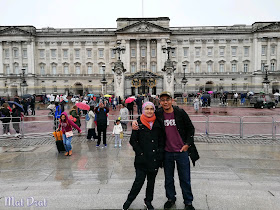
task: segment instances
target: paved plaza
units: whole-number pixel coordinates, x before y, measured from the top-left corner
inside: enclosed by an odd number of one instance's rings
[[[133,165],[134,153],[128,141],[128,136],[124,139],[122,148],[114,148],[113,137],[108,135],[108,148],[95,148],[96,141],[87,141],[84,136],[75,136],[73,140],[73,156],[65,157],[62,153],[58,154],[53,138],[38,139],[10,139],[10,146],[1,145],[0,152],[0,209],[121,209],[134,180],[135,174]],[[280,146],[279,141],[271,140],[264,141],[260,140],[248,140],[242,143],[232,139],[225,139],[219,144],[217,138],[210,139],[196,137],[196,142],[201,157],[196,166],[191,168],[192,182],[194,201],[193,205],[198,209],[243,209],[280,209]],[[156,209],[162,209],[166,200],[164,186],[164,176],[162,168],[157,177],[153,204]],[[143,201],[145,191],[145,186],[131,206],[131,209],[144,209]],[[175,173],[177,196],[176,209],[184,209],[182,196],[178,181],[177,173]],[[15,207],[17,203],[21,208]],[[9,203],[7,199],[11,198]]]
[[[114,148],[114,140],[110,133],[111,125],[108,129],[108,148],[95,148],[96,142],[86,140],[84,128],[82,137],[75,135],[73,139],[73,155],[69,158],[57,152],[54,139],[50,134],[41,135],[40,132],[52,130],[52,119],[44,125],[37,120],[45,120],[49,117],[38,117],[38,115],[46,115],[48,110],[37,110],[37,118],[25,118],[29,125],[25,128],[40,134],[25,137],[21,139],[0,137],[0,209],[121,209],[134,180],[135,172],[133,164],[134,158],[134,153],[129,143],[129,132],[125,137],[122,148]],[[214,136],[196,135],[195,140],[201,158],[197,162],[196,167],[191,167],[192,185],[194,197],[193,204],[197,210],[228,209],[253,210],[257,209],[280,210],[280,138],[273,139],[262,136],[258,138],[241,138],[231,135]],[[229,108],[226,116],[242,116],[246,115],[255,116],[279,116],[279,109],[271,110],[257,110],[249,108]],[[162,168],[157,177],[153,204],[156,209],[162,209],[165,201],[164,176]],[[131,209],[144,209],[143,201],[145,192],[145,186],[131,206]],[[177,173],[175,173],[177,196],[176,209],[184,209]],[[211,111],[213,115],[219,114],[223,117],[224,113],[219,113],[221,109],[213,107]],[[184,107],[191,116],[195,114],[192,107]],[[112,120],[118,115],[118,111],[110,111],[110,116]],[[253,129],[259,131],[262,126],[257,123]]]

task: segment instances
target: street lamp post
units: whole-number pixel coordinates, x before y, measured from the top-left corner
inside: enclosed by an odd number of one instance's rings
[[[120,57],[121,53],[125,54],[125,47],[123,46],[119,46],[121,45],[121,41],[119,40],[117,40],[117,47],[115,47],[113,48],[113,52],[114,54],[118,53],[118,59],[114,64],[113,70],[114,74],[114,92],[115,96],[120,96],[118,97],[124,98],[124,88],[125,78],[124,73],[126,72],[126,68],[125,70],[124,65]]]
[[[168,56],[167,60],[170,60],[170,52],[174,52],[175,51],[175,47],[171,47],[171,42],[168,38],[167,42],[166,40],[167,46],[162,46],[163,53],[166,53],[166,51]]]
[[[102,93],[103,95],[107,93],[105,93],[105,89],[107,82],[105,76],[105,70],[106,66],[104,65],[102,65],[103,75],[103,79],[101,80],[102,86]]]
[[[22,95],[26,94],[23,92],[25,92],[25,88],[28,86],[26,81],[25,78],[25,70],[27,69],[23,68],[22,67],[22,71],[21,84],[20,83]]]
[[[170,56],[170,52],[174,52],[176,48],[175,47],[171,47],[171,42],[169,39],[166,41],[167,45],[166,46],[162,46],[163,53],[167,53],[167,59],[164,64],[164,68],[162,70],[164,73],[164,85],[163,87],[165,91],[169,91],[173,96],[174,94],[174,72],[176,69],[174,66],[173,61],[171,61]]]
[[[185,93],[185,86],[188,81],[186,77],[185,76],[186,65],[187,66],[186,64],[183,64],[184,75],[181,82],[183,85],[184,86],[183,93]]]
[[[123,55],[125,52],[125,47],[123,46],[119,46],[121,45],[121,41],[119,39],[117,42],[117,47],[113,48],[113,52],[115,55],[118,51],[118,60],[120,60],[120,55],[122,51]]]
[[[264,84],[264,89],[266,94],[270,93],[269,92],[269,87],[270,81],[268,79],[268,65],[266,65],[268,64],[264,65],[265,75],[264,79],[262,83]]]

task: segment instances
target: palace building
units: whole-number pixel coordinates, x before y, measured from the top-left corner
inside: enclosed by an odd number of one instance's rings
[[[44,94],[64,94],[103,93],[113,94],[117,92],[116,81],[121,79],[116,76],[115,66],[118,60],[122,62],[123,76],[123,84],[121,92],[123,96],[147,93],[154,95],[158,94],[165,89],[165,84],[170,83],[174,94],[179,95],[183,93],[194,93],[200,91],[259,92],[266,88],[269,93],[274,92],[279,89],[280,71],[279,57],[280,53],[280,22],[256,22],[251,25],[180,27],[173,27],[169,25],[170,19],[166,16],[156,18],[117,18],[117,28],[46,28],[38,29],[33,26],[0,26],[0,96],[12,96],[26,93],[39,95]],[[167,59],[171,64],[173,77],[164,76]],[[264,82],[266,75],[268,82]]]

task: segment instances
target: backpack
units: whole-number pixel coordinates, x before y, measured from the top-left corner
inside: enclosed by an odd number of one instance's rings
[[[88,114],[88,112],[85,117],[85,120],[88,121],[90,120],[90,118]]]

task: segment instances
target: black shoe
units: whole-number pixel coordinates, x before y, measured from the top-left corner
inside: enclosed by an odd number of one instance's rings
[[[185,210],[195,210],[195,209],[192,205],[192,204],[188,205],[185,205]]]
[[[144,205],[146,208],[146,209],[150,210],[154,210],[154,208],[151,203],[151,202],[144,200]]]
[[[128,210],[131,204],[131,202],[127,200],[123,205],[123,210]]]
[[[172,208],[175,204],[175,201],[171,200],[168,200],[164,205],[164,209],[168,209]]]

